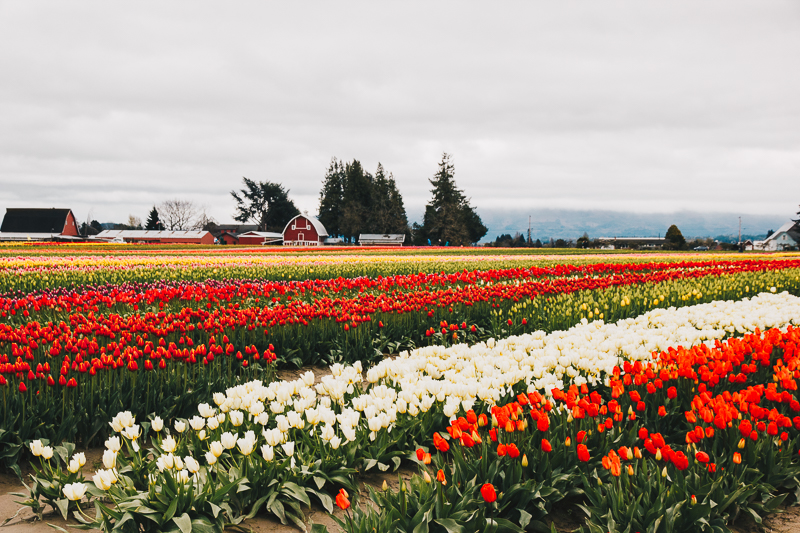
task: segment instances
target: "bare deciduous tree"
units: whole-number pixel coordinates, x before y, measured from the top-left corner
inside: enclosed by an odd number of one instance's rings
[[[201,206],[199,209],[199,214],[196,218],[192,229],[199,230],[208,230],[209,227],[216,226],[218,223],[214,218],[207,214],[207,206]]]
[[[141,218],[131,214],[129,214],[127,225],[128,226],[132,229],[142,229],[142,222]]]
[[[192,201],[188,200],[173,199],[162,202],[158,207],[159,218],[164,225],[165,229],[172,231],[180,231],[189,230],[193,228],[195,224],[195,220],[198,214],[198,209]]]

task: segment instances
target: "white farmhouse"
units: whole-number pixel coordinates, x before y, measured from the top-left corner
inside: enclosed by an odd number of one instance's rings
[[[772,251],[782,251],[793,247],[797,247],[800,243],[800,223],[792,221],[785,224],[763,241],[757,241],[753,242],[753,249],[757,250]]]

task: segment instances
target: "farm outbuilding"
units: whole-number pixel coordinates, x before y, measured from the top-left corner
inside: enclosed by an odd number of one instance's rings
[[[327,231],[319,220],[306,214],[296,216],[288,222],[283,232],[283,243],[287,246],[319,246],[323,244],[328,235]]]
[[[38,241],[75,240],[79,239],[79,233],[77,223],[74,215],[70,209],[58,208],[7,208],[0,230],[0,240],[11,241],[22,241],[29,240]]]
[[[237,235],[239,245],[253,245],[276,244],[280,242],[283,238],[283,235],[279,233],[271,232],[250,231]]]
[[[220,244],[232,245],[239,244],[239,235],[233,232],[229,231],[223,231],[218,233],[215,237],[216,241]]]
[[[402,247],[405,239],[405,234],[361,234],[359,237],[359,244],[362,246],[395,246]]]
[[[144,230],[104,230],[94,237],[93,239],[108,242],[143,243],[174,244],[214,244],[214,236],[208,231],[166,231]]]

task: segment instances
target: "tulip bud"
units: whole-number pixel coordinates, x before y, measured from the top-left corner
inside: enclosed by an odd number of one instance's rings
[[[429,484],[432,482],[432,478],[431,477],[426,470],[423,474],[423,478],[425,482],[425,483]]]
[[[525,455],[524,453],[523,456],[521,463],[523,467],[528,467],[529,464],[526,453]]]
[[[630,476],[634,475],[634,471],[632,465],[629,464],[627,467],[627,472]]]
[[[693,506],[697,504],[697,499],[695,495],[692,495],[691,498],[691,505],[693,505]]]
[[[738,448],[740,449],[744,449],[746,444],[746,442],[744,438],[741,438],[738,444]]]
[[[383,491],[387,491],[389,487],[388,488],[388,484],[386,480],[384,480],[382,485],[382,489]]]
[[[655,456],[656,460],[660,461],[662,458],[662,456],[660,448],[657,451]]]
[[[571,445],[571,438],[568,436],[565,440],[565,445],[566,447],[570,447]]]

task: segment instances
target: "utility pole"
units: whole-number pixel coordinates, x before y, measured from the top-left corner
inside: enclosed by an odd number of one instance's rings
[[[532,244],[531,233],[531,217],[529,214],[529,220],[528,237],[528,244]]]
[[[738,244],[741,244],[741,216],[739,216],[739,231],[738,240]]]

